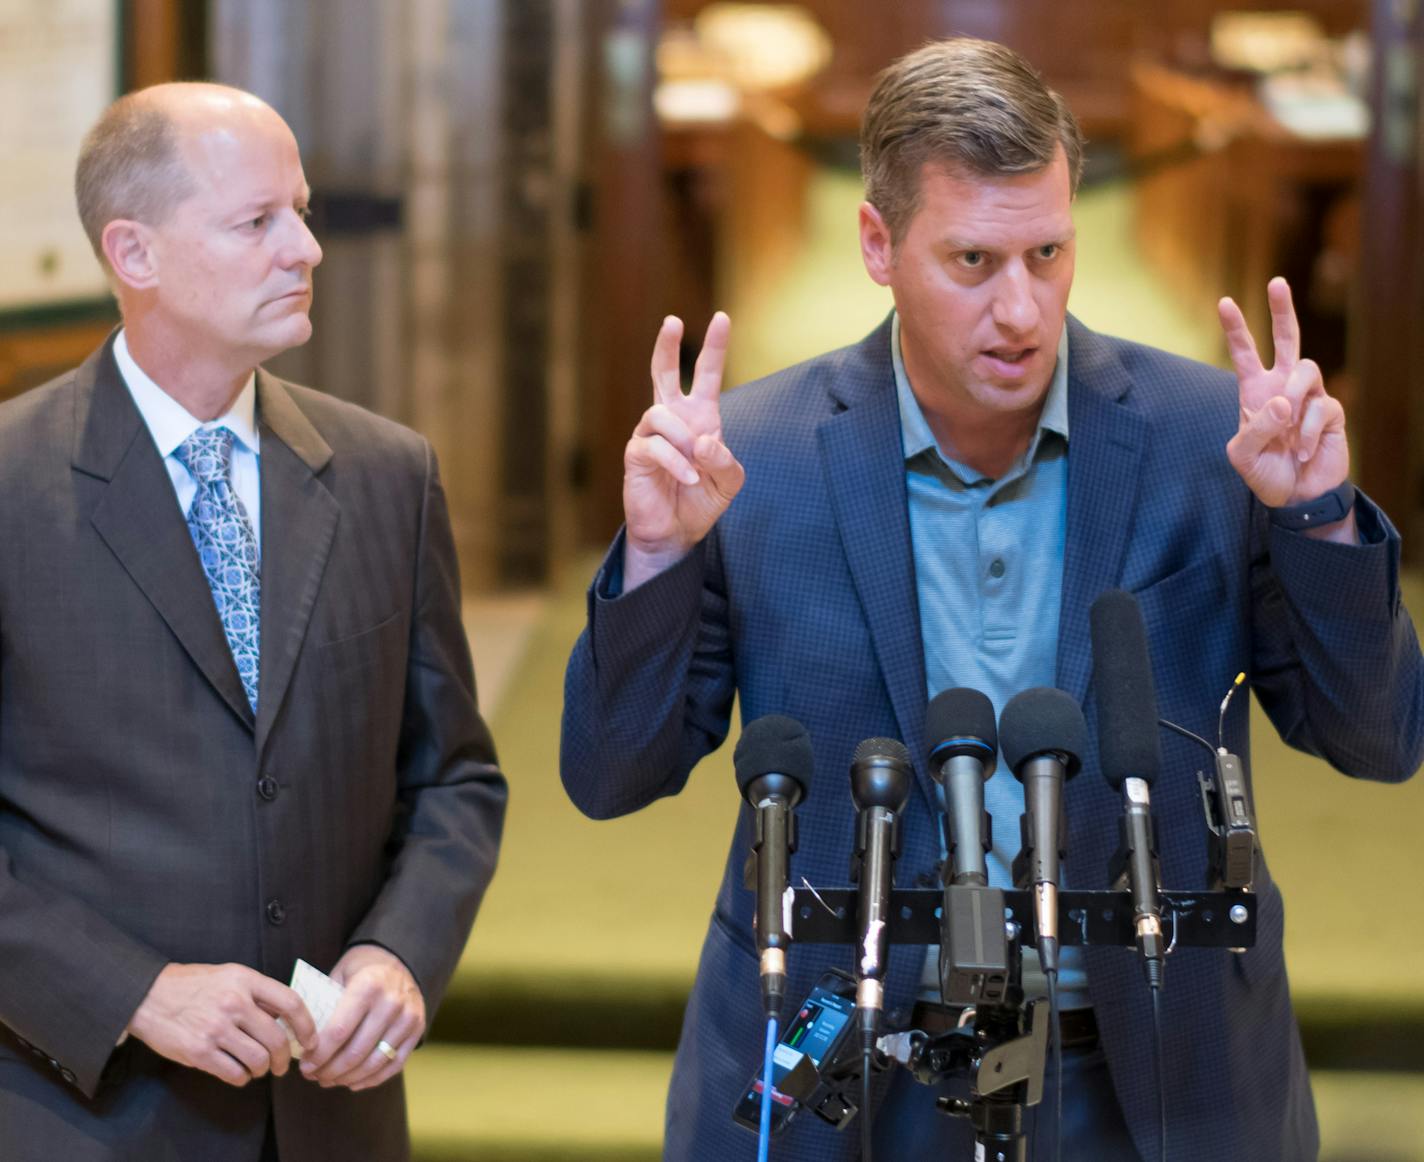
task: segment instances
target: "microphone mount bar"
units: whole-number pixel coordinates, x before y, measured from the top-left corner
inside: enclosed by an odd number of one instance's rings
[[[1243,949],[1253,946],[1256,938],[1255,894],[1247,891],[1164,891],[1160,893],[1163,929],[1169,952],[1176,947],[1209,947]],[[1059,892],[1059,939],[1061,946],[1135,946],[1134,911],[1129,891],[1078,891],[1066,889]],[[792,934],[794,942],[854,945],[858,940],[856,888],[814,889],[795,888]],[[929,945],[940,943],[945,890],[941,889],[894,889],[888,916],[889,943]],[[1034,899],[1032,890],[1002,889],[1006,922],[1015,925],[1020,943],[1034,944]],[[965,885],[952,890],[980,890]]]

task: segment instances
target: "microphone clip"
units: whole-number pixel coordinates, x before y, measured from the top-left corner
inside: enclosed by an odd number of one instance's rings
[[[856,839],[850,865],[850,883],[860,884],[862,866],[871,841],[869,829],[874,821],[873,812],[882,812],[890,817],[891,825],[890,858],[897,861],[901,853],[901,812],[892,812],[885,808],[873,807],[858,812],[856,823]]]
[[[1128,890],[1130,883],[1130,863],[1134,854],[1134,847],[1129,820],[1125,814],[1118,818],[1119,846],[1109,861],[1108,881],[1114,891]],[[1161,883],[1158,851],[1160,843],[1158,821],[1154,815],[1151,819],[1148,851],[1153,883]]]

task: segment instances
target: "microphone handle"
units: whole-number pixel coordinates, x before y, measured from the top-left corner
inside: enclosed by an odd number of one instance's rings
[[[950,823],[950,850],[953,884],[975,884],[986,887],[988,882],[985,854],[983,762],[972,755],[952,755],[942,766],[941,771]]]
[[[1160,984],[1160,967],[1164,952],[1152,834],[1149,784],[1143,779],[1131,777],[1124,780],[1125,821],[1128,858],[1129,889],[1132,898],[1138,947],[1147,962],[1149,982]]]
[[[764,1009],[768,1016],[779,1018],[786,987],[786,951],[792,941],[784,920],[784,900],[789,878],[790,825],[791,808],[782,796],[769,796],[758,802],[756,816],[757,836],[755,841],[757,890],[756,936],[760,955],[760,976]]]
[[[862,1031],[877,1029],[883,1004],[883,978],[887,967],[890,900],[893,878],[895,813],[884,807],[873,806],[862,810],[860,825],[864,841],[860,872],[859,905],[861,940],[857,953],[857,1005],[861,1011]]]
[[[1035,909],[1039,956],[1045,972],[1056,971],[1058,943],[1058,888],[1060,880],[1060,840],[1063,784],[1065,780],[1064,763],[1057,754],[1047,753],[1034,756],[1024,763],[1021,774],[1033,848],[1031,874],[1035,895]]]

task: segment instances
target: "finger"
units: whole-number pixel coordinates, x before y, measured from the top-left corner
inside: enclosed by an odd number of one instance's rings
[[[625,455],[625,469],[636,471],[640,470],[661,469],[680,483],[690,486],[696,485],[700,478],[693,464],[680,452],[660,436],[630,439]]]
[[[244,1065],[235,1057],[223,1049],[215,1047],[194,1060],[194,1065],[227,1084],[237,1088],[243,1088],[252,1080],[252,1076]]]
[[[664,319],[655,342],[650,366],[655,402],[667,404],[682,396],[680,366],[680,353],[683,325],[679,318],[670,315]]]
[[[273,1017],[256,1006],[250,1017],[238,1019],[237,1028],[264,1048],[268,1063],[268,1071],[278,1076],[284,1075],[291,1064],[290,1046],[286,1034]]]
[[[1234,465],[1251,465],[1273,441],[1282,438],[1289,429],[1291,418],[1289,404],[1281,396],[1272,398],[1246,422],[1228,444],[1228,455]]]
[[[273,1016],[282,1016],[305,1052],[309,1052],[316,1047],[318,1036],[314,1020],[301,996],[290,988],[273,979],[254,973],[255,979],[252,983],[252,998],[261,1009]]]
[[[695,462],[708,478],[719,495],[729,502],[736,496],[745,480],[745,470],[722,441],[710,435],[703,435],[698,438],[694,453]]]
[[[352,1083],[348,1088],[353,1092],[359,1092],[377,1087],[389,1081],[401,1072],[405,1064],[405,1058],[400,1056],[397,1060],[383,1063],[383,1068],[376,1073],[357,1082]]]
[[[396,1059],[389,1061],[384,1061],[381,1068],[370,1076],[352,1084],[349,1088],[354,1092],[377,1087],[390,1080],[402,1071],[410,1055],[418,1042],[414,1039],[398,1049]]]
[[[235,1027],[217,1041],[217,1049],[229,1055],[241,1065],[251,1079],[259,1078],[267,1074],[270,1068],[270,1058],[266,1048],[239,1027]]]
[[[382,1062],[378,1070],[354,1083],[350,1087],[354,1092],[383,1084],[401,1071],[417,1046],[425,1029],[424,1011],[414,1012],[408,1010],[392,1029],[387,1031],[386,1040],[395,1050],[395,1058]]]
[[[693,432],[682,419],[668,406],[661,404],[656,404],[644,412],[634,430],[633,436],[661,436],[687,458],[691,456],[694,440]]]
[[[730,331],[730,320],[725,312],[716,311],[709,323],[695,367],[691,389],[691,395],[705,399],[716,399],[720,393],[725,365]]]
[[[1272,319],[1272,333],[1274,348],[1274,366],[1291,366],[1299,357],[1300,343],[1299,323],[1293,305],[1292,295],[1288,282],[1281,276],[1270,280],[1267,287],[1267,293]]]
[[[337,1062],[341,1055],[353,1052],[353,1041],[365,1031],[375,1012],[376,1028],[384,1028],[394,1014],[395,1004],[380,989],[367,982],[349,984],[319,1035],[315,1053],[304,1056],[302,1075],[322,1081],[350,1068],[350,1060],[338,1066]],[[364,1056],[378,1038],[372,1035],[359,1056]]]
[[[1323,377],[1319,367],[1313,360],[1305,359],[1297,362],[1292,369],[1283,386],[1281,392],[1291,405],[1293,419],[1298,423],[1303,411],[1303,406],[1307,399],[1324,395]]]
[[[1259,374],[1264,370],[1253,338],[1239,306],[1228,296],[1218,302],[1218,315],[1226,340],[1229,355],[1238,378],[1242,379]]]
[[[418,1040],[421,1023],[414,1012],[402,1010],[380,1035],[370,1055],[347,1074],[338,1079],[338,1084],[354,1089],[378,1083],[372,1080],[379,1075],[389,1073],[389,1067],[401,1065]],[[392,1049],[394,1056],[387,1056],[382,1050],[382,1042]]]
[[[1323,394],[1306,400],[1297,436],[1297,457],[1301,463],[1307,462],[1315,456],[1324,432],[1344,427],[1344,410],[1338,400]]]
[[[328,1086],[346,1084],[348,1078],[358,1075],[367,1064],[375,1066],[377,1058],[384,1061],[376,1046],[395,1015],[395,1005],[382,998],[382,1002],[370,1009],[349,1039],[321,1070],[312,1075],[314,1080]]]

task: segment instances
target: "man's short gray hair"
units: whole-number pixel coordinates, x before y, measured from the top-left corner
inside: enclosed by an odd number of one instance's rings
[[[83,140],[76,169],[75,190],[80,220],[97,257],[107,266],[102,246],[102,234],[108,223],[117,219],[130,219],[150,225],[162,225],[176,205],[195,192],[194,181],[181,154],[178,128],[163,102],[147,98],[144,90],[123,96],[109,106]]]
[[[998,176],[1038,172],[1050,165],[1060,144],[1065,152],[1075,193],[1082,170],[1083,139],[1076,121],[1061,96],[1047,87],[1035,69],[1017,52],[998,44],[969,37],[934,42],[896,61],[880,74],[865,111],[860,140],[860,156],[866,199],[877,208],[897,243],[919,205],[922,168],[928,163],[980,176]]]

